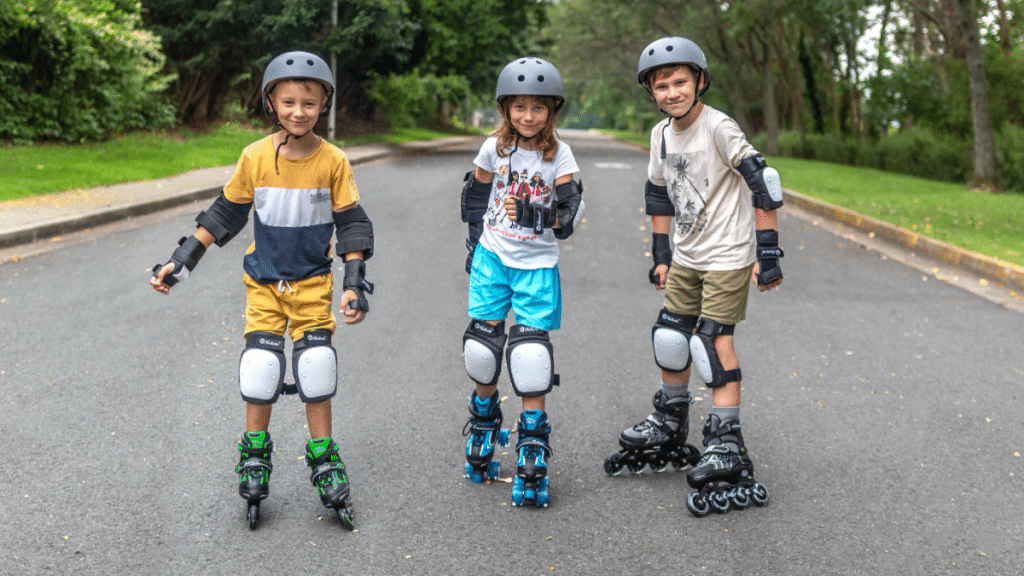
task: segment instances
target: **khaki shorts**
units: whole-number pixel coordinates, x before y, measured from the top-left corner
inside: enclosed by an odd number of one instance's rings
[[[301,280],[276,282],[269,284],[259,284],[245,274],[244,279],[247,288],[245,336],[254,331],[265,331],[283,336],[288,328],[293,341],[301,339],[304,333],[320,329],[330,330],[333,334],[336,327],[336,320],[332,310],[333,288],[333,274],[325,274]]]
[[[754,264],[739,270],[725,271],[702,271],[689,268],[673,263],[670,267],[666,284],[666,295],[663,306],[672,313],[684,315],[702,316],[723,325],[737,324],[745,318],[750,283]]]

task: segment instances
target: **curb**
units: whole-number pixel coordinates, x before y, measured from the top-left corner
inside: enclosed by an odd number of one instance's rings
[[[925,236],[851,210],[823,202],[789,190],[783,190],[786,200],[799,207],[891,242],[950,264],[962,267],[1005,283],[1024,289],[1024,267],[990,257],[971,252],[951,244]]]

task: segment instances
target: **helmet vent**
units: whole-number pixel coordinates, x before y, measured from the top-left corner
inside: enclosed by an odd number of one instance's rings
[[[285,63],[289,66],[293,65],[294,64],[294,60],[292,59],[287,59]]]
[[[313,60],[309,59],[311,60],[307,60],[306,62],[308,66],[313,67],[314,65],[314,64]]]
[[[539,75],[538,77],[538,81],[540,82],[544,82],[545,79],[543,75]]]
[[[517,78],[519,82],[524,82],[526,78],[525,79],[525,75],[520,74]]]
[[[670,45],[666,47],[666,51],[670,52],[673,51],[674,46]]]

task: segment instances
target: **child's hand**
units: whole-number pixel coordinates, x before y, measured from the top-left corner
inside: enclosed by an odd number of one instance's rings
[[[653,283],[656,290],[664,290],[666,286],[667,276],[669,267],[664,264],[655,266],[650,275],[652,280],[657,279],[657,281]]]
[[[343,314],[345,316],[344,323],[349,324],[356,324],[362,321],[365,317],[366,313],[365,311],[353,308],[349,308],[350,303],[358,300],[359,297],[354,290],[346,290],[343,295],[340,304],[340,310]]]
[[[768,291],[781,285],[783,279],[781,278],[775,281],[765,285],[759,284],[758,279],[760,271],[760,262],[755,262],[752,274],[752,282],[760,292]]]
[[[515,198],[508,196],[505,200],[505,210],[509,217],[512,222],[517,221],[517,214]]]
[[[153,289],[164,294],[169,294],[170,288],[171,287],[163,282],[164,277],[174,271],[175,266],[173,263],[169,262],[161,268],[156,275],[150,278],[150,283]]]

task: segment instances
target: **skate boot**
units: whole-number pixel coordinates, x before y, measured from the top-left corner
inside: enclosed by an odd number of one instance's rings
[[[495,444],[506,447],[509,442],[509,429],[501,429],[502,419],[499,394],[495,392],[490,398],[481,398],[474,392],[469,400],[468,409],[471,416],[464,427],[462,436],[469,436],[466,448],[466,460],[463,475],[476,483],[496,480],[500,470],[500,463],[493,460]]]
[[[603,464],[607,475],[619,475],[624,467],[632,473],[640,473],[646,465],[656,472],[663,472],[670,462],[676,469],[685,469],[694,465],[700,457],[698,449],[687,443],[689,407],[693,400],[689,394],[669,399],[660,389],[653,397],[654,412],[648,416],[646,420],[622,432],[619,439],[622,450],[609,455]]]
[[[235,469],[238,474],[240,496],[246,500],[248,505],[247,517],[250,529],[256,529],[259,519],[259,509],[261,501],[269,496],[269,480],[272,469],[271,456],[273,449],[273,444],[270,440],[269,432],[261,431],[257,432],[244,432],[238,446],[240,457],[239,462]]]
[[[516,448],[518,452],[518,465],[511,492],[512,505],[519,508],[525,502],[533,501],[537,507],[547,507],[549,500],[549,480],[547,476],[547,467],[546,458],[553,453],[547,440],[551,429],[545,412],[541,410],[524,410],[519,419],[517,427],[519,436]]]
[[[748,507],[752,501],[757,506],[767,506],[769,494],[765,486],[755,481],[753,463],[747,453],[742,435],[740,422],[732,420],[722,422],[717,415],[711,414],[703,428],[705,451],[699,462],[687,474],[687,481],[694,490],[687,497],[686,506],[694,516],[703,517],[713,510],[718,513],[725,513],[732,509],[742,510]]]
[[[353,530],[354,526],[351,506],[348,500],[350,493],[349,484],[344,464],[338,454],[339,445],[328,437],[317,439],[311,439],[307,444],[305,457],[307,466],[312,469],[310,479],[325,508],[333,509],[337,514],[342,526],[349,530]]]

